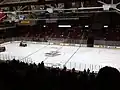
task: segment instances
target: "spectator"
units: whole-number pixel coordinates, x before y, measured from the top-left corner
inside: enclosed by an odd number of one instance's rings
[[[41,64],[36,65],[35,63],[33,64],[29,64],[22,62],[17,61],[14,59],[13,61],[9,61],[3,62],[0,63],[0,89],[3,90],[19,90],[17,89],[24,90],[45,90],[68,90],[90,90],[115,90],[119,89],[120,74],[118,70],[114,68],[110,67],[105,67],[100,70],[98,74],[98,75],[93,72],[90,72],[89,68],[87,71],[85,69],[83,72],[79,71],[79,72],[74,69],[74,67],[72,70],[68,70],[65,66],[63,69],[50,67],[49,68],[44,66],[44,62],[39,63]]]
[[[120,74],[118,70],[114,68],[110,67],[105,67],[101,69],[100,70],[96,78],[96,90],[119,90],[120,89],[119,85],[120,79]]]

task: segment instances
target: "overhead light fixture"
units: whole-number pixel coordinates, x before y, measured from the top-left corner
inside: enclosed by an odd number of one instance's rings
[[[47,8],[47,10],[49,13],[53,13],[53,8]]]
[[[104,25],[104,28],[108,28],[108,25]]]
[[[45,27],[46,27],[46,25],[42,26]]]
[[[89,26],[90,25],[85,25],[85,28],[88,28]]]
[[[58,27],[71,27],[71,25],[58,25]]]

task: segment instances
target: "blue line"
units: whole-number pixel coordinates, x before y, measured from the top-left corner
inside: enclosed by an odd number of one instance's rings
[[[70,57],[70,58],[65,62],[64,67],[70,60],[76,53],[80,48],[80,46]]]

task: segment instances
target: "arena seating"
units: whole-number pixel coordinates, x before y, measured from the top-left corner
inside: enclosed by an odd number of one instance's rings
[[[60,28],[58,29],[50,29],[49,27],[39,30],[39,28],[37,27],[29,27],[25,26],[27,27],[22,27],[14,28],[18,31],[14,32],[14,29],[13,32],[9,30],[6,31],[6,32],[0,31],[2,32],[0,36],[1,37],[2,35],[2,38],[15,37],[30,37],[34,39],[35,37],[35,39],[44,38],[47,36],[49,38],[58,38],[73,39],[81,39],[81,38],[85,40],[88,38],[88,34],[90,33],[89,30],[84,30],[78,27],[75,28],[73,27],[70,29],[65,28],[67,29]],[[95,31],[92,31],[93,36],[94,34],[94,39],[97,40],[95,39],[99,40],[103,40],[103,39],[107,41],[107,40],[110,41],[119,41],[120,39],[120,35],[119,28],[117,27],[113,27],[115,28],[112,28],[108,30],[109,29],[100,30],[99,33]],[[10,33],[8,32],[14,33],[16,34],[12,35],[8,34],[7,37],[6,35],[5,37],[6,33]],[[84,37],[82,37],[83,35],[83,31],[84,33]]]

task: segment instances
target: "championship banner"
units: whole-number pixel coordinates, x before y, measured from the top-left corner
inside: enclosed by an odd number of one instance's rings
[[[26,26],[30,25],[28,26],[32,26],[36,24],[36,21],[26,20],[21,20],[18,24],[19,25]]]
[[[30,24],[30,21],[28,20],[23,20],[19,22],[22,24]]]

